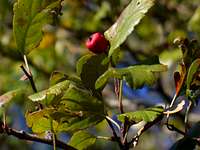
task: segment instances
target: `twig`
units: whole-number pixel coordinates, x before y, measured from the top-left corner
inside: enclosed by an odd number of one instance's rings
[[[192,105],[192,101],[189,101],[189,104],[186,110],[184,122],[185,124],[185,132],[187,132],[188,124],[188,118],[190,110]]]
[[[122,99],[122,86],[123,82],[121,79],[119,82],[119,93],[118,97],[119,103],[120,112],[123,114],[124,113]]]
[[[23,65],[20,66],[22,70],[25,74],[29,80],[31,84],[31,86],[34,92],[36,93],[37,91],[37,89],[34,82],[32,75],[25,69]]]
[[[115,125],[118,129],[120,132],[120,127],[117,122],[116,122],[111,118],[108,116],[106,116],[106,120],[107,119]]]
[[[122,98],[122,87],[123,81],[118,79],[115,79],[115,93],[117,97],[119,104],[119,109],[121,113],[124,113],[123,109]]]
[[[154,121],[148,123],[138,131],[136,136],[132,138],[130,142],[128,142],[128,145],[132,145],[134,143],[136,145],[138,141],[139,138],[142,134],[143,133],[154,125],[159,122],[163,119],[163,115],[158,116]]]
[[[23,65],[20,66],[22,70],[25,74],[29,80],[31,84],[31,86],[34,92],[37,93],[37,88],[36,89],[35,82],[34,83],[33,76],[31,75],[30,70],[28,69],[29,71],[26,70]],[[42,104],[38,103],[38,105],[41,110],[43,107]],[[25,59],[25,64],[26,64],[26,66],[28,66],[28,64],[27,64],[27,60]],[[26,57],[25,57],[26,58]]]
[[[119,137],[118,137],[116,132],[113,126],[111,121],[110,120],[106,118],[106,120],[108,123],[113,133],[114,138],[115,140],[118,144],[121,150],[122,148],[123,150],[123,146],[121,142]]]
[[[173,125],[172,124],[168,124],[168,121],[166,124],[168,129],[171,131],[177,131],[175,132],[179,133],[184,136],[186,135],[185,132],[184,132],[177,128]]]
[[[10,128],[2,122],[0,122],[0,129],[1,133],[6,133],[7,135],[11,135],[20,139],[25,140],[37,142],[46,144],[51,145],[53,144],[53,140],[52,139],[48,139],[40,138],[35,135],[27,133],[24,131],[20,131]],[[56,143],[57,147],[67,150],[76,150],[76,149],[70,146],[59,140],[56,140]]]

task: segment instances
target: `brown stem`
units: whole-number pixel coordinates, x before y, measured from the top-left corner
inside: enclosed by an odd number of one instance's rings
[[[31,86],[32,88],[35,93],[37,92],[37,89],[34,82],[32,75],[28,72],[27,71],[22,64],[21,66],[20,66],[22,70],[25,74],[29,80],[31,84]]]
[[[51,145],[53,145],[53,141],[52,139],[48,139],[40,138],[35,135],[28,133],[27,133],[24,131],[19,131],[15,129],[10,128],[2,122],[0,122],[0,133],[6,133],[7,135],[11,135],[20,139],[25,140],[37,142],[46,144]],[[70,146],[59,140],[56,140],[56,146],[63,149],[68,150],[76,150],[76,149]]]

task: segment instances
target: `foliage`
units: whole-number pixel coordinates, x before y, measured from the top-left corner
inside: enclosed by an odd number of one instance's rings
[[[173,143],[162,149],[193,149],[199,145],[199,120],[192,119],[193,112],[190,110],[198,110],[198,103],[200,92],[199,70],[200,66],[200,47],[199,43],[200,33],[199,23],[200,13],[198,3],[194,0],[173,0],[169,1],[141,0],[132,0],[128,1],[116,0],[105,1],[53,0],[20,0],[12,1],[0,0],[0,56],[1,60],[0,71],[0,103],[1,109],[0,132],[6,135],[12,135],[19,138],[48,144],[54,147],[74,149],[115,149],[119,148],[125,150],[132,148],[143,149],[146,143],[151,143],[149,149],[159,149],[162,144],[155,138],[149,138],[158,134],[169,138],[169,133],[164,132],[163,126],[182,135],[182,139],[173,139]],[[93,32],[103,32],[110,45],[108,53],[100,54],[94,54],[86,50],[84,44],[85,40]],[[25,129],[25,122],[14,119],[12,109],[19,106],[28,127],[32,133],[18,131],[9,127],[21,122]],[[13,148],[12,144],[4,142],[4,137],[0,137],[0,145],[6,145],[7,150]],[[171,113],[177,118],[174,122],[175,125],[171,125]],[[184,103],[178,101],[183,97],[190,104]],[[61,139],[63,134],[68,136],[68,141]],[[170,107],[162,105],[171,102]],[[149,101],[151,101],[154,105],[149,106]],[[158,144],[154,144],[150,140],[154,140]],[[22,146],[16,144],[15,149]],[[156,102],[157,98],[162,102]],[[167,142],[166,138],[161,142]],[[175,88],[172,83],[174,79]],[[180,130],[185,127],[185,131]],[[114,107],[118,106],[119,110]]]

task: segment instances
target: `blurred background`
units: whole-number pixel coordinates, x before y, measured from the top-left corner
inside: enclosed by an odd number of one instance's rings
[[[124,67],[139,63],[146,59],[158,55],[161,63],[168,65],[169,70],[161,75],[157,83],[152,87],[145,86],[141,89],[135,90],[130,89],[124,82],[123,86],[124,106],[126,111],[133,111],[147,107],[160,104],[166,106],[171,100],[175,92],[173,77],[173,72],[177,69],[177,65],[182,56],[181,52],[173,43],[174,39],[178,37],[187,37],[190,39],[200,39],[200,0],[158,0],[146,15],[121,47],[121,60],[117,67]],[[106,30],[114,23],[121,12],[131,0],[64,0],[63,5],[62,14],[55,22],[53,26],[49,25],[44,28],[44,36],[38,48],[33,51],[28,55],[28,59],[36,84],[38,90],[46,89],[49,85],[49,78],[52,71],[60,71],[70,75],[75,74],[75,68],[77,60],[83,55],[89,53],[84,44],[85,40],[93,33],[98,31],[103,33]],[[23,74],[19,66],[23,63],[23,59],[16,48],[15,41],[13,40],[12,25],[13,10],[12,9],[15,0],[0,0],[0,94],[21,87],[27,90],[26,95],[22,95],[15,99],[7,108],[8,124],[15,129],[31,132],[31,130],[27,128],[24,116],[27,109],[31,109],[32,103],[25,97],[33,93],[30,85],[28,81],[21,81],[20,79]],[[179,134],[169,131],[162,123],[157,126],[155,126],[142,135],[136,150],[167,150],[175,141],[181,137]],[[45,150],[52,148],[42,144],[19,140],[14,137],[5,135],[0,135],[0,150],[19,149],[24,150]],[[113,82],[110,82],[104,91],[105,102],[111,111],[109,113],[116,119],[115,114],[119,114],[116,102],[116,98],[114,92]],[[97,150],[104,150],[119,149],[115,143],[98,140],[98,142],[90,149]],[[111,132],[106,123],[102,122],[90,130],[97,135],[110,136]],[[178,128],[183,129],[183,115],[180,114],[173,117],[171,120]],[[195,122],[200,120],[198,109],[192,111],[189,118],[190,122]],[[67,141],[70,135],[63,134],[59,136],[63,141]],[[130,132],[130,137],[134,135],[136,129],[132,128]]]

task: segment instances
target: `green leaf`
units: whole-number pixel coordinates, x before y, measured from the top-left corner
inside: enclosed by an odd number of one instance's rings
[[[96,137],[85,131],[78,131],[80,132],[76,132],[75,135],[74,133],[68,144],[79,150],[85,150],[96,142]]]
[[[68,131],[72,132],[80,130],[83,130],[95,125],[102,121],[105,118],[103,117],[102,116],[89,113],[81,116],[77,116],[79,115],[75,116],[75,115],[66,121],[61,124],[60,125],[58,129],[58,131],[63,132],[70,132]]]
[[[163,107],[159,106],[157,107],[153,107],[142,110],[137,111],[133,112],[129,112],[124,114],[122,114],[118,116],[118,120],[119,120],[124,123],[126,119],[128,122],[129,120],[129,122],[134,124],[140,122],[140,121],[151,122],[153,121],[158,117],[162,115],[164,110]]]
[[[194,78],[195,73],[199,70],[200,66],[200,58],[197,58],[197,59],[193,61],[189,68],[186,81],[187,89],[188,90],[190,90],[190,87],[192,82]]]
[[[25,118],[26,116],[26,122],[28,126],[29,127],[33,129],[31,130],[35,133],[43,133],[47,131],[51,131],[52,130],[56,132],[58,127],[58,122],[54,121],[53,122],[53,130],[52,127],[52,120],[49,116],[50,113],[52,113],[53,109],[42,109],[44,110],[40,110],[32,113],[26,113]]]
[[[55,71],[51,74],[50,81],[50,85],[52,86],[58,83],[68,79],[69,78],[66,74],[56,71]]]
[[[20,91],[18,88],[17,90],[13,90],[6,93],[0,96],[0,107],[2,107],[6,104],[10,102]]]
[[[71,84],[69,88],[65,93],[65,94],[62,98],[61,102],[63,109],[58,112],[63,113],[60,117],[56,116],[57,119],[62,120],[63,124],[62,123],[58,130],[65,131],[71,131],[83,129],[87,128],[98,123],[104,119],[104,106],[102,101],[93,96],[92,95],[89,91],[78,88],[72,85]]]
[[[193,15],[190,20],[188,25],[189,29],[193,31],[194,33],[198,33],[199,39],[200,37],[200,25],[199,27],[200,21],[200,7],[198,7]]]
[[[77,72],[86,88],[88,88],[94,90],[95,88],[95,83],[99,76],[103,74],[107,69],[108,68],[108,64],[107,60],[108,60],[105,54],[98,55],[94,55],[88,54],[79,59],[79,60],[76,67],[77,68]]]
[[[106,38],[110,41],[110,47],[111,45],[109,52],[109,57],[112,55],[115,50],[116,49],[124,42],[127,37],[134,29],[134,28],[140,21],[144,16],[144,15],[151,7],[154,3],[154,0],[132,0],[128,6],[127,6],[118,19],[105,33]]]
[[[33,101],[41,101],[47,99],[49,97],[53,98],[52,97],[52,96],[54,97],[62,95],[65,90],[69,87],[70,83],[70,81],[69,80],[65,80],[65,81],[60,82],[57,84],[53,86],[48,89],[34,94],[28,97],[30,99]]]
[[[162,72],[167,70],[167,68],[165,65],[157,64],[155,65],[137,65],[125,68],[117,69],[113,68],[109,68],[104,74],[99,77],[95,84],[96,89],[102,88],[108,82],[109,78],[112,78],[125,79],[131,87],[136,88],[141,88],[144,84],[151,85],[157,80],[156,75],[153,73],[157,73]]]
[[[92,95],[89,91],[78,88],[72,85],[70,85],[70,86],[62,98],[61,103],[62,103],[66,105],[68,109],[75,111],[87,111],[92,112],[103,113],[104,111],[104,107],[103,102]]]
[[[53,21],[54,17],[58,15],[60,13],[62,0],[17,0],[17,1],[14,5],[13,29],[14,35],[18,50],[22,52],[23,53],[28,54],[30,51],[38,46],[42,38],[42,29],[43,29],[45,25],[53,23]]]

